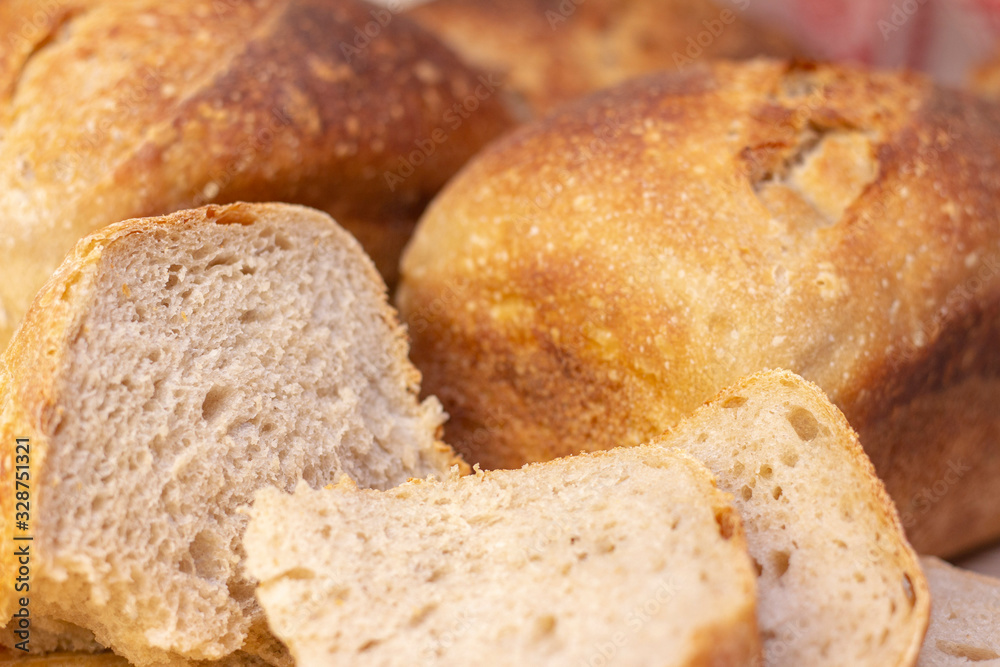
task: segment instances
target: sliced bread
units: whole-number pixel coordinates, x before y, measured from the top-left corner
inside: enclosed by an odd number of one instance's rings
[[[384,284],[357,242],[327,215],[298,206],[234,204],[115,224],[82,240],[37,297],[0,363],[0,480],[1,571],[13,571],[14,537],[31,534],[31,616],[71,624],[92,632],[97,641],[141,666],[221,658],[245,646],[267,654],[274,644],[249,632],[263,622],[250,579],[243,574],[241,537],[248,517],[239,511],[260,487],[273,486],[290,492],[301,481],[320,488],[347,475],[364,487],[388,488],[414,477],[445,473],[453,462],[452,450],[435,439],[444,415],[435,399],[417,402],[419,375],[407,360],[407,342],[386,297]],[[29,531],[14,528],[14,438],[26,438],[30,493]],[[0,624],[17,611],[20,594],[5,586],[0,592]]]
[[[817,386],[787,371],[766,371],[741,380],[653,443],[683,449],[705,463],[715,474],[720,488],[733,494],[745,526],[749,550],[759,573],[759,620],[767,665],[822,667],[844,665],[883,667],[913,665],[928,622],[929,594],[916,555],[906,540],[895,509],[844,416]]]
[[[957,568],[935,557],[925,557],[921,559],[933,600],[931,621],[918,663],[918,667],[958,667],[974,664],[978,667],[1000,667],[1000,580]]]
[[[758,659],[760,647],[754,616],[754,576],[741,527],[727,494],[718,492],[707,469],[683,453],[659,447],[638,447],[564,459],[519,469],[408,483],[387,492],[360,490],[346,480],[333,489],[314,491],[301,484],[292,496],[267,488],[258,493],[245,539],[248,571],[261,582],[257,592],[273,632],[288,645],[298,665],[502,665],[525,664],[595,665],[748,665]]]

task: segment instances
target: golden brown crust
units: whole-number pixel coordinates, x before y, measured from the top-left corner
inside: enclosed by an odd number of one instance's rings
[[[972,72],[969,83],[970,90],[986,98],[995,100],[1000,98],[1000,54],[995,54],[991,60],[982,64]]]
[[[755,26],[744,18],[738,4],[717,4],[709,0],[588,0],[584,2],[565,2],[561,0],[433,0],[409,10],[409,15],[441,38],[474,65],[501,74],[514,92],[524,97],[534,114],[543,114],[562,103],[651,71],[684,69],[700,59],[743,58],[765,55],[791,57],[799,53],[789,40],[773,30]]]
[[[955,452],[927,447],[898,425],[884,429],[919,400],[975,377],[996,387],[1000,298],[1000,141],[1000,108],[966,95],[937,89],[922,77],[829,66],[761,61],[745,64],[696,65],[681,74],[652,76],[594,97],[513,134],[482,153],[430,208],[404,260],[405,279],[398,298],[414,339],[413,356],[425,375],[424,389],[439,396],[452,416],[447,435],[472,462],[507,467],[574,451],[642,441],[670,425],[733,380],[766,367],[787,367],[819,384],[850,418],[895,500],[905,509],[914,466],[941,478]],[[946,433],[969,439],[962,451],[972,453],[962,495],[946,493],[909,526],[918,549],[949,554],[1000,534],[1000,493],[984,473],[1000,466],[1000,452],[987,436],[998,429],[994,390],[970,396],[976,421],[957,423],[948,416],[922,426],[927,443],[947,443]],[[958,516],[971,497],[981,509],[972,525],[942,518]]]
[[[213,225],[250,225],[271,215],[284,221],[294,210],[301,225],[316,225],[336,235],[337,242],[348,245],[361,261],[358,270],[370,285],[384,285],[373,264],[366,259],[352,237],[320,212],[278,204],[242,204],[212,205],[159,217],[128,220],[108,226],[81,239],[36,296],[21,325],[0,360],[0,442],[5,443],[0,451],[0,474],[7,480],[13,479],[14,438],[30,438],[31,489],[33,552],[32,581],[41,581],[48,555],[38,551],[53,542],[44,521],[38,521],[46,502],[46,494],[53,492],[60,483],[45,474],[46,451],[57,435],[67,393],[73,391],[63,385],[65,368],[71,366],[72,340],[78,336],[95,297],[94,285],[100,274],[117,260],[103,256],[105,251],[115,245],[117,257],[129,252],[120,250],[130,237],[154,234],[166,228],[196,228]],[[420,373],[406,361],[408,340],[383,290],[378,312],[394,334],[385,352],[400,362],[398,379],[414,396],[419,391]],[[266,634],[266,626],[254,622],[243,652],[234,653],[230,664],[285,664],[288,659],[281,644]],[[14,572],[14,564],[13,483],[0,484],[0,545],[0,567],[5,572]],[[468,465],[446,444],[435,440],[431,449],[420,453],[435,462],[434,468],[457,466],[460,473],[468,472]],[[0,587],[0,623],[5,623],[17,609],[18,595],[11,586]],[[43,619],[50,601],[36,593],[32,601],[34,615]]]
[[[0,343],[6,342],[35,292],[79,237],[114,221],[162,214],[211,202],[288,201],[323,209],[360,237],[390,282],[394,279],[398,254],[423,206],[467,158],[509,124],[500,97],[433,37],[404,17],[354,0],[214,1],[104,3],[70,0],[62,2],[19,2],[0,10],[0,34],[14,34],[17,48],[0,56],[0,229],[7,245],[0,273]],[[453,106],[472,97],[478,88],[484,92],[475,112],[455,126]]]

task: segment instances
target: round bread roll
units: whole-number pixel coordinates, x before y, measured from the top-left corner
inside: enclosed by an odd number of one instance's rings
[[[682,69],[699,60],[713,58],[744,58],[763,55],[791,57],[798,53],[792,42],[776,31],[754,25],[743,16],[750,0],[586,0],[433,0],[410,9],[408,14],[477,66],[500,74],[508,86],[522,97],[532,113],[545,113],[559,104],[651,71]]]
[[[0,169],[0,345],[5,345],[36,292],[82,235],[122,219],[159,215],[204,204],[240,201],[281,201],[304,204],[327,211],[358,238],[390,284],[395,281],[399,255],[427,201],[470,156],[510,124],[494,80],[464,66],[455,55],[405,17],[357,0],[200,0],[109,2],[86,0],[15,0],[0,4]]]
[[[651,76],[594,96],[502,139],[475,159],[430,207],[405,255],[399,301],[413,339],[413,357],[425,376],[424,390],[440,397],[451,415],[448,438],[474,462],[493,468],[647,440],[735,380],[763,368],[788,368],[819,384],[848,417],[897,504],[911,540],[923,552],[954,555],[1000,534],[1000,297],[1000,107],[958,92],[939,89],[922,76],[832,66],[755,61],[698,65],[682,73]]]

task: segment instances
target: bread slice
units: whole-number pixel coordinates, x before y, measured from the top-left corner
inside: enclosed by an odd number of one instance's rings
[[[301,485],[292,496],[267,488],[258,494],[245,540],[248,570],[261,581],[257,594],[274,632],[288,645],[298,665],[599,665],[748,665],[759,658],[759,641],[754,618],[754,578],[739,520],[727,495],[717,491],[706,468],[679,451],[641,446],[461,478],[410,482],[387,492],[359,491],[349,482],[318,492]]]
[[[759,572],[759,620],[767,665],[822,667],[840,665],[884,667],[914,664],[928,621],[930,596],[916,556],[906,540],[895,509],[845,418],[818,387],[787,371],[766,371],[741,380],[653,443],[683,449],[705,463],[716,475],[720,489],[730,492],[745,525],[749,550]]]
[[[83,239],[39,294],[0,365],[0,435],[5,446],[0,465],[0,527],[3,572],[13,571],[14,502],[13,442],[26,437],[30,444],[31,615],[77,625],[92,632],[97,641],[139,665],[221,658],[250,642],[256,652],[268,646],[265,638],[247,636],[252,624],[262,622],[250,579],[243,574],[241,537],[247,518],[240,510],[262,486],[291,490],[302,481],[319,488],[347,474],[360,485],[386,489],[414,477],[444,473],[454,461],[452,451],[435,438],[444,416],[436,399],[417,402],[419,375],[408,361],[405,336],[387,302],[384,284],[356,241],[324,214],[298,206],[237,204],[202,208],[159,218],[125,221]],[[11,619],[18,595],[6,585],[0,593],[1,622]]]
[[[931,621],[918,662],[918,667],[957,667],[974,664],[980,667],[1000,667],[1000,580],[958,568],[934,557],[923,557],[921,561],[933,599]]]

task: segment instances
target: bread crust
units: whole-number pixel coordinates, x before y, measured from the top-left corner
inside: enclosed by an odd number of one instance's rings
[[[757,61],[696,66],[681,74],[654,76],[607,91],[515,133],[481,154],[429,209],[406,255],[399,303],[414,340],[413,356],[425,375],[425,390],[440,397],[451,415],[448,438],[474,462],[499,467],[650,438],[739,377],[767,367],[787,367],[820,385],[849,419],[905,516],[911,540],[919,551],[952,555],[1000,535],[1000,491],[991,480],[998,467],[996,396],[1000,394],[1000,220],[998,106],[939,88],[920,76],[802,63]],[[914,495],[941,485],[956,465],[963,469],[961,480],[924,503]]]
[[[108,247],[128,242],[129,237],[145,235],[168,228],[189,229],[212,225],[250,225],[264,218],[282,222],[293,218],[298,224],[316,226],[333,235],[337,242],[348,245],[360,260],[359,269],[371,285],[384,285],[373,264],[363,254],[355,239],[322,213],[299,206],[240,203],[222,206],[212,205],[156,218],[128,220],[111,225],[80,240],[35,298],[14,338],[0,360],[0,439],[4,444],[0,458],[0,477],[13,480],[14,438],[29,438],[32,518],[32,588],[37,580],[52,584],[52,574],[45,569],[53,560],[41,549],[52,541],[42,517],[48,494],[56,494],[60,481],[46,474],[46,453],[57,434],[67,396],[73,389],[61,385],[62,369],[71,365],[72,341],[78,335],[94,298],[95,282],[110,260],[103,256]],[[392,332],[385,354],[399,361],[397,380],[415,400],[421,375],[405,358],[409,341],[383,291],[377,310]],[[14,485],[10,482],[0,485],[0,544],[0,569],[5,572],[15,572],[13,509]],[[272,664],[283,664],[280,656],[270,655],[283,649],[265,634],[264,624],[250,624],[244,650],[257,651]],[[423,454],[439,471],[455,466],[463,473],[470,469],[449,447],[436,439]],[[5,625],[16,610],[18,595],[10,585],[0,589],[0,617]],[[32,614],[45,618],[46,595],[32,592]],[[428,410],[418,417],[431,432],[437,417]]]
[[[637,76],[660,70],[678,70],[701,59],[763,56],[792,57],[799,53],[790,40],[774,30],[747,22],[738,7],[705,0],[592,0],[570,3],[559,0],[433,0],[408,9],[408,15],[438,36],[475,66],[501,73],[534,114],[543,114],[568,101]]]
[[[204,204],[240,201],[287,201],[325,210],[359,238],[390,283],[395,279],[399,253],[425,203],[474,152],[511,122],[498,94],[478,100],[475,115],[453,128],[445,114],[476,91],[481,76],[407,18],[355,0],[202,1],[105,3],[82,0],[51,2],[16,0],[0,9],[0,33],[13,36],[0,57],[0,229],[7,245],[0,273],[0,345],[7,341],[38,288],[82,235],[123,219],[159,215]],[[433,154],[410,160],[413,173],[390,183],[385,177],[430,139]],[[376,33],[366,44],[355,31]],[[437,132],[445,132],[444,143],[431,139]]]

